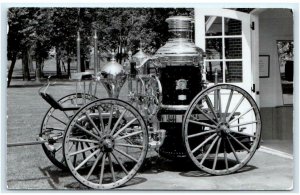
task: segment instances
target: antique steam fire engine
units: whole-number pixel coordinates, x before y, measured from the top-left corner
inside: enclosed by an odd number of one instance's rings
[[[134,55],[129,54],[129,59],[124,65],[118,64],[113,55],[110,62],[105,65],[98,74],[84,73],[75,74],[76,79],[84,83],[84,92],[71,94],[57,101],[45,91],[39,93],[52,106],[46,114],[41,127],[40,139],[48,141],[42,146],[50,160],[57,166],[63,169],[68,169],[77,180],[84,185],[96,189],[108,189],[115,188],[124,184],[136,174],[143,163],[149,147],[156,149],[160,155],[170,159],[190,158],[198,168],[212,175],[221,175],[236,172],[246,165],[259,146],[261,131],[261,121],[258,107],[252,97],[244,90],[234,85],[221,83],[207,87],[207,83],[204,78],[204,54],[203,50],[195,46],[191,39],[191,18],[184,16],[177,16],[166,19],[169,26],[169,31],[172,35],[165,45],[158,50],[152,58],[141,50]],[[104,86],[110,98],[100,99],[96,98],[96,90],[100,82]],[[119,93],[126,82],[128,86],[128,100],[119,100]],[[65,122],[60,118],[65,117]],[[89,87],[85,87],[87,82]]]

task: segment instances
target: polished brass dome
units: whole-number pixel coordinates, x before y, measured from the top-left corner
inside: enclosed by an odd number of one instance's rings
[[[194,44],[191,39],[192,35],[191,24],[193,20],[192,18],[185,16],[174,16],[167,19],[166,20],[169,26],[169,31],[171,35],[166,44],[157,50],[155,56],[159,58],[161,63],[168,66],[176,66],[193,65],[197,65],[202,59],[203,51]]]
[[[126,74],[124,69],[123,66],[116,61],[115,57],[116,53],[112,52],[112,56],[110,61],[102,67],[101,72],[100,70],[101,76],[101,82],[104,86],[107,91],[108,95],[113,98],[118,98],[119,94],[120,91],[126,80]]]

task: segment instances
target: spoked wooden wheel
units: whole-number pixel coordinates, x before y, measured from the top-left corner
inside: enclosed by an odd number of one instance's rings
[[[152,116],[156,115],[159,110],[159,108],[162,98],[162,87],[160,82],[157,76],[153,75],[149,76],[151,77],[139,77],[137,85],[138,86],[136,90],[141,91],[141,96],[137,96],[131,100],[132,105],[137,109],[138,109],[142,116],[147,119],[151,119],[153,117]]]
[[[96,189],[108,189],[115,188],[129,181],[137,172],[141,166],[146,156],[148,144],[148,138],[147,127],[142,117],[136,109],[126,102],[116,99],[101,99],[93,102],[80,109],[73,117],[69,124],[64,138],[63,145],[64,156],[68,167],[75,178],[84,185]]]
[[[202,170],[208,173],[216,175],[220,175],[232,173],[237,171],[247,164],[255,152],[259,145],[261,134],[261,119],[258,107],[252,97],[244,90],[236,86],[225,84],[219,84],[205,90],[195,97],[185,115],[183,123],[183,135],[186,149],[188,154],[194,163]]]
[[[52,163],[56,166],[61,169],[65,169],[67,168],[64,162],[62,151],[62,142],[65,130],[70,120],[74,114],[78,110],[63,111],[50,107],[46,113],[44,117],[42,122],[39,136],[48,141],[42,145],[44,151],[46,155]],[[85,93],[85,99],[82,93],[70,94],[57,101],[64,107],[81,107],[86,104],[96,99],[96,97],[91,96]]]

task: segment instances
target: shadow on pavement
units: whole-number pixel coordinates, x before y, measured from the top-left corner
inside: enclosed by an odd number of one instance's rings
[[[193,170],[198,170],[198,169],[193,163],[191,160],[187,159],[168,160],[168,159],[161,157],[153,157],[145,159],[145,160],[142,167],[139,172],[141,173],[148,174],[156,174],[161,173],[166,171],[171,172],[183,172]]]
[[[168,160],[168,159],[163,158],[159,157],[146,158],[143,167],[141,168],[139,172],[141,173],[148,174],[156,174],[161,173],[166,171],[171,172],[180,172],[179,175],[186,177],[203,177],[214,176],[201,170],[189,159]],[[236,172],[237,173],[239,173],[251,171],[257,169],[257,167],[251,165],[247,165],[242,168]],[[216,169],[224,169],[225,163],[218,163],[220,164],[216,166]],[[214,161],[208,161],[208,162],[204,164],[204,165],[208,167],[212,166],[213,162]],[[235,161],[229,161],[228,163],[229,167],[233,166],[235,163]]]
[[[61,178],[65,177],[70,176],[70,172],[67,170],[62,170],[58,168],[53,165],[51,166],[45,167],[43,168],[39,167],[40,171],[44,174],[42,175],[48,176],[48,181],[49,185],[55,189],[60,189],[57,187],[60,183],[60,178]]]
[[[210,174],[205,172],[198,169],[199,170],[193,170],[185,172],[182,172],[178,174],[185,177],[212,177],[217,175],[212,175]],[[231,175],[234,174],[239,174],[239,173],[251,171],[257,169],[257,167],[251,165],[247,165],[238,171],[234,173],[231,173]]]
[[[137,173],[144,174],[159,174],[165,172],[178,172],[180,176],[187,177],[210,177],[215,176],[202,171],[189,159],[170,160],[157,156],[146,158],[141,168]],[[56,186],[61,185],[61,179],[67,177],[71,177],[72,174],[67,170],[63,170],[59,169],[54,166],[49,166],[44,168],[40,168],[40,170],[44,176],[48,177],[48,183],[55,189],[59,188]],[[120,187],[132,186],[140,184],[146,182],[148,179],[141,177],[139,175],[134,177],[129,181]],[[75,181],[77,182],[68,183],[63,187],[70,189],[88,190],[89,189],[80,183],[81,182]],[[247,165],[241,169],[233,174],[251,171],[257,169],[257,167],[251,165]],[[219,163],[215,169],[224,169],[222,163]],[[228,161],[229,166],[233,166],[233,162]],[[205,166],[208,166],[212,162],[208,162]],[[82,171],[86,171],[84,168]]]
[[[66,177],[72,177],[72,174],[67,170],[61,170],[53,165],[51,166],[46,167],[42,168],[39,168],[42,173],[46,176],[48,177],[48,182],[50,186],[54,189],[58,189],[57,185],[61,185],[62,182],[59,180]],[[65,185],[64,187],[68,189],[79,190],[87,190],[91,189],[83,185],[78,181],[75,182],[72,182]],[[146,178],[140,177],[135,177],[130,180],[131,181],[126,182],[123,186],[119,186],[122,187],[134,185],[135,185],[146,182],[147,180]],[[83,172],[87,171],[91,167],[88,167],[81,170]],[[74,180],[76,180],[75,177]]]

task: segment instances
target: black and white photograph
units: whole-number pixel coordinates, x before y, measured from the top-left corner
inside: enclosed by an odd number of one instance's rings
[[[5,124],[1,135],[5,141],[1,154],[5,161],[3,184],[6,191],[49,190],[71,191],[75,190],[122,191],[293,191],[295,186],[295,139],[295,133],[294,102],[300,92],[294,89],[297,81],[293,70],[299,70],[298,44],[295,40],[295,23],[299,14],[297,4],[263,7],[258,4],[252,6],[236,5],[213,6],[194,4],[183,6],[150,6],[108,6],[93,4],[84,6],[73,4],[47,6],[36,4],[24,6],[5,4],[1,11],[5,18],[2,22],[7,31],[0,31],[6,42],[2,61],[5,93],[6,99],[4,118]]]

